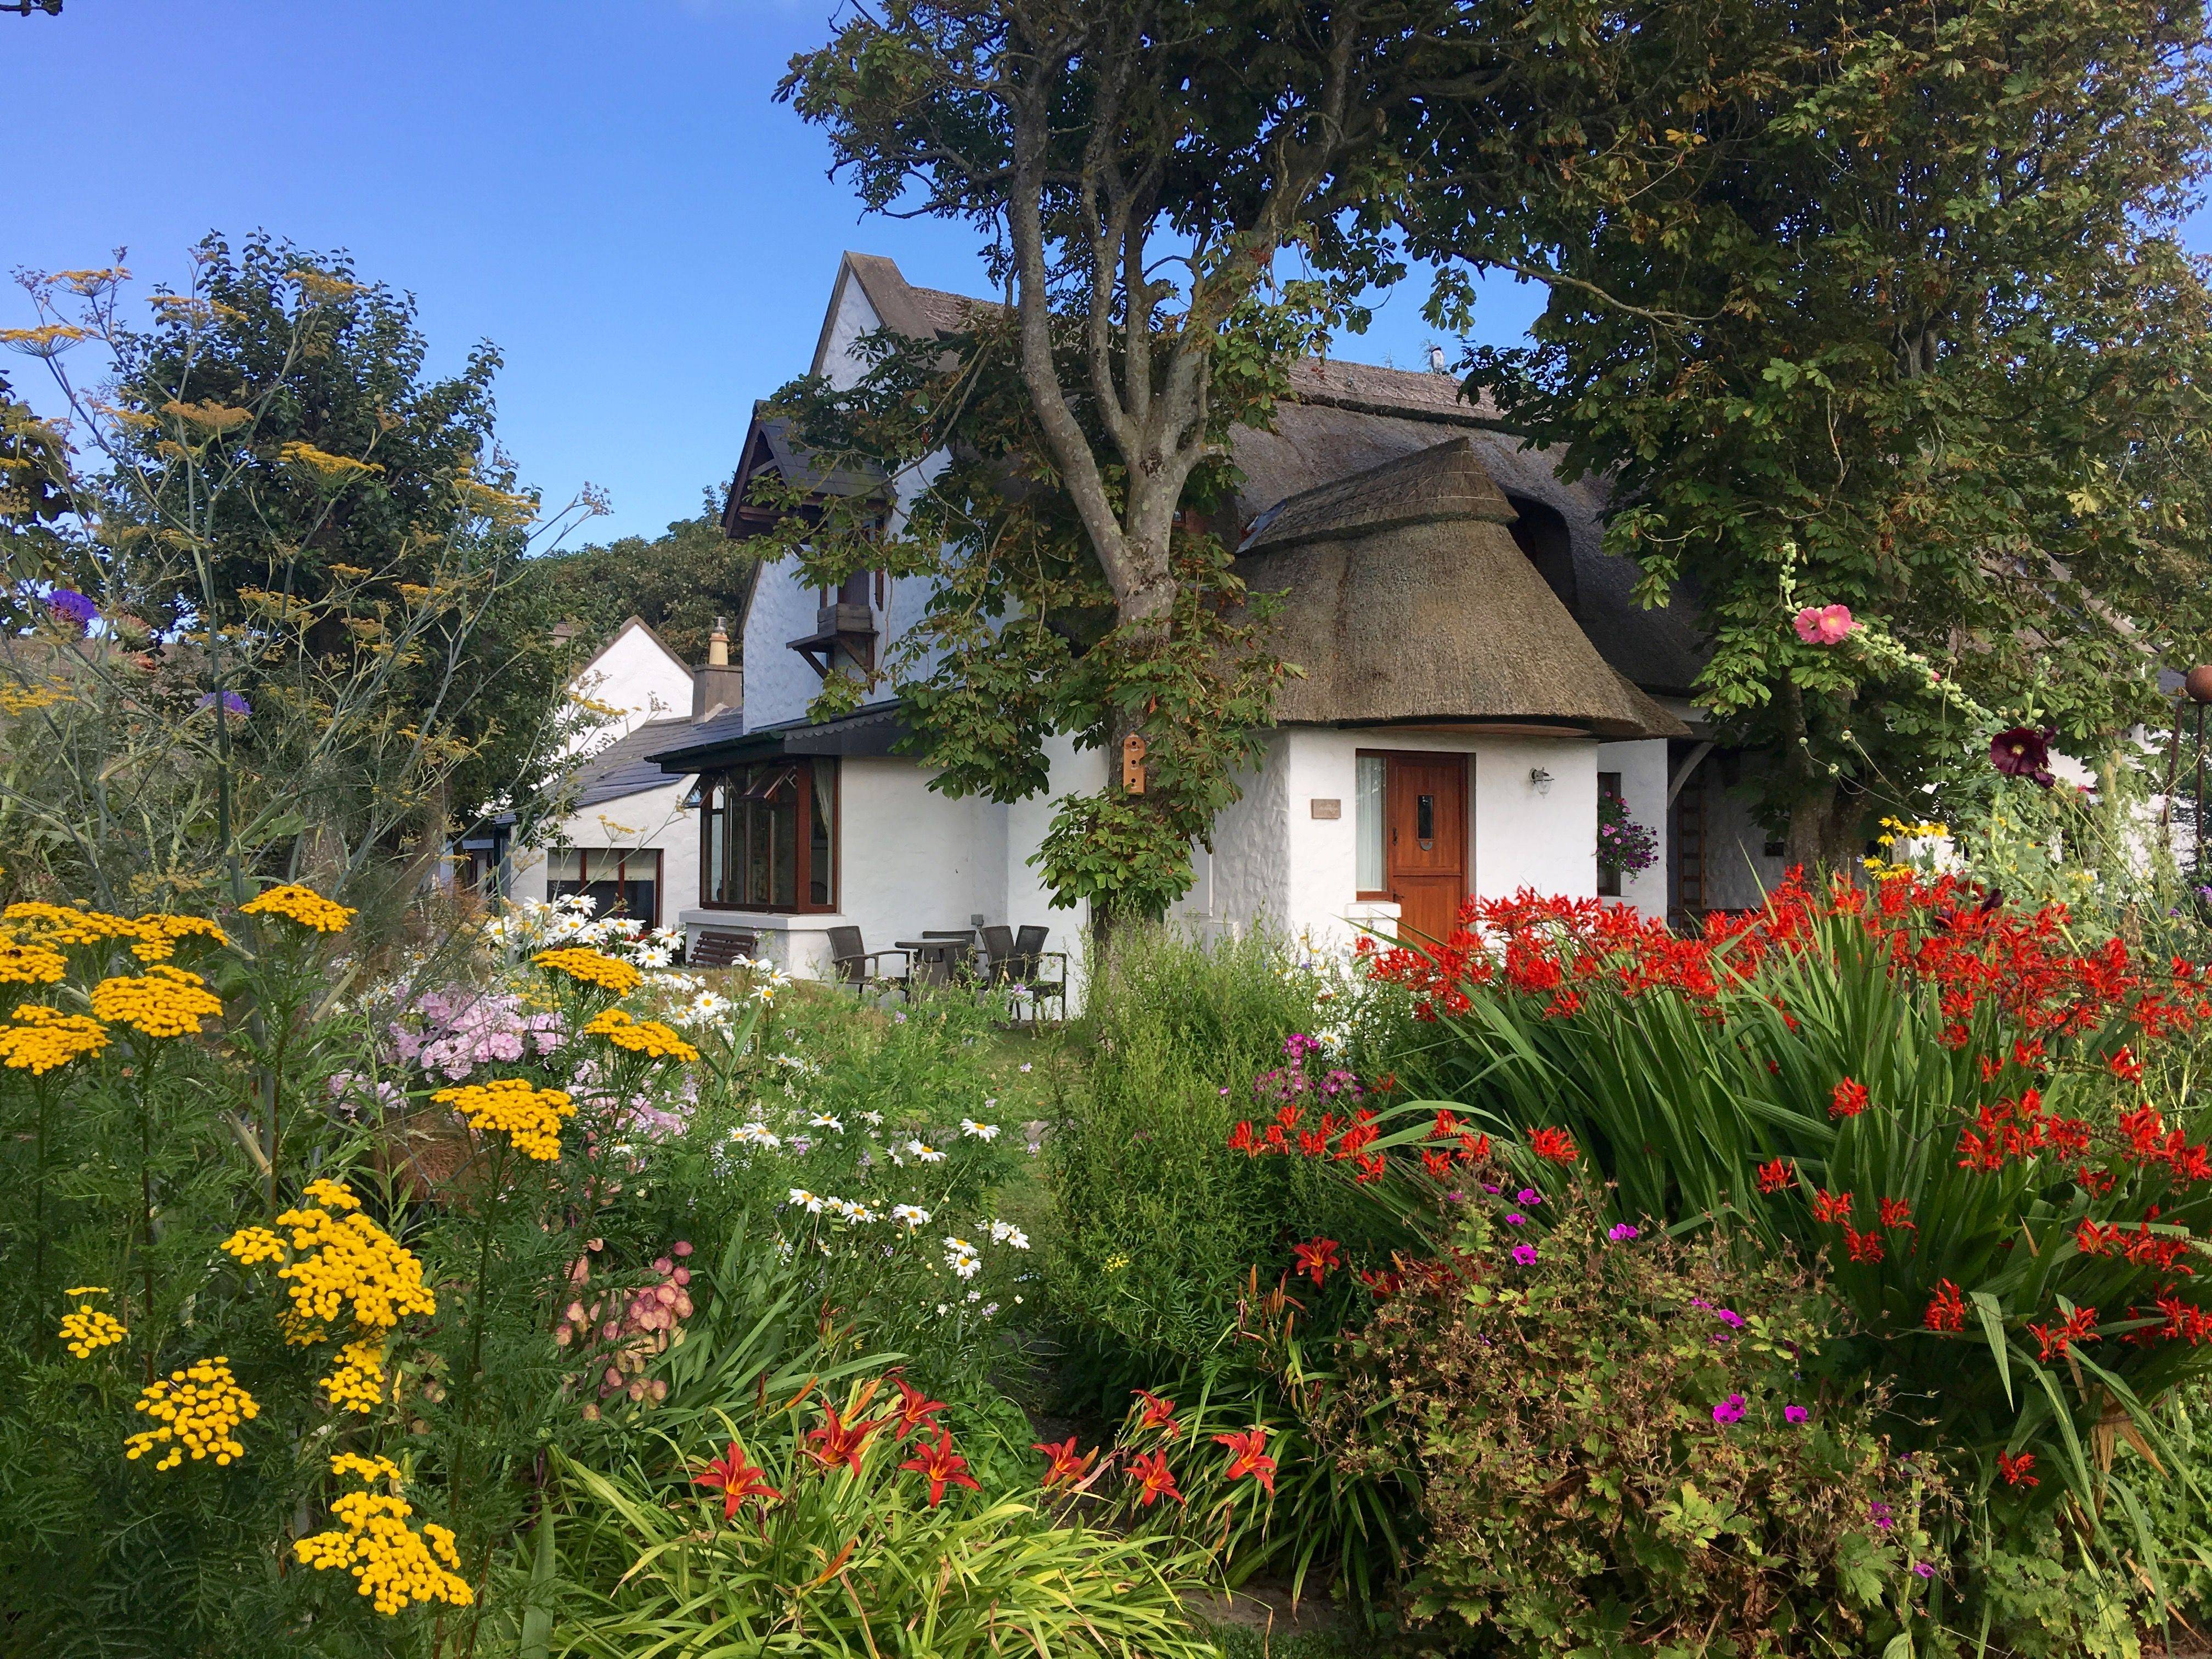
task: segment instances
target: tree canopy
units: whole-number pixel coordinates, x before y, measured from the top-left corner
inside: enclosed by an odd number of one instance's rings
[[[2176,238],[2206,161],[2204,19],[2195,4],[1956,1],[1911,9],[1723,0],[1623,7],[1544,0],[1522,20],[1560,45],[1519,63],[1510,97],[1426,110],[1406,217],[1413,251],[1468,269],[1509,269],[1550,285],[1528,348],[1474,352],[1468,367],[1514,428],[1613,487],[1609,546],[1642,564],[1647,599],[1696,604],[1712,641],[1698,695],[1730,738],[1772,751],[1763,804],[1800,858],[1841,858],[1869,807],[1901,802],[1981,752],[1994,721],[2049,724],[2091,744],[2161,713],[2156,671],[2202,655],[2212,619],[2204,399],[2209,306],[2203,271]],[[1801,640],[1789,624],[1796,609],[1845,605],[1859,627],[1838,643]],[[1464,322],[1468,286],[1448,279],[1434,314]]]
[[[672,522],[659,537],[629,536],[549,555],[531,563],[531,579],[548,586],[553,612],[578,624],[587,641],[602,644],[633,614],[645,622],[689,664],[704,662],[713,627],[719,617],[729,623],[735,651],[737,626],[758,568],[757,553],[745,544],[728,539],[722,528],[720,490],[709,486],[696,516]]]

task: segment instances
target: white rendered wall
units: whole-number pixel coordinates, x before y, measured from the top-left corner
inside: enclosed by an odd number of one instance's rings
[[[1357,754],[1363,749],[1468,755],[1470,794],[1469,892],[1490,899],[1529,886],[1547,895],[1585,897],[1595,896],[1597,744],[1589,739],[1370,729],[1299,727],[1273,732],[1258,775],[1243,776],[1243,796],[1217,819],[1208,904],[1203,913],[1188,901],[1175,913],[1182,921],[1235,928],[1261,927],[1342,944],[1366,927],[1389,933],[1397,919],[1395,904],[1357,899]],[[1336,801],[1339,817],[1316,818],[1313,802]],[[1551,774],[1551,783],[1540,793],[1529,779],[1538,767]]]
[[[544,900],[547,896],[548,848],[660,849],[661,854],[660,921],[674,927],[681,915],[697,907],[699,882],[698,814],[679,805],[696,780],[688,775],[662,786],[590,806],[554,825],[544,846],[515,853],[509,895],[516,900]]]
[[[1622,877],[1620,902],[1634,906],[1647,919],[1664,921],[1667,909],[1668,747],[1664,738],[1600,744],[1595,770],[1620,773],[1623,797],[1630,817],[1654,836],[1657,856],[1650,868]]]
[[[690,714],[693,690],[692,671],[665,650],[647,629],[628,623],[572,683],[569,694],[614,710],[591,731],[571,738],[570,750],[596,750],[622,738],[650,719]]]

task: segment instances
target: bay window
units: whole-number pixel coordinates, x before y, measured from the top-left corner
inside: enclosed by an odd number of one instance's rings
[[[836,771],[834,759],[796,758],[757,763],[702,778],[700,793],[702,903],[711,908],[823,913],[835,909]]]

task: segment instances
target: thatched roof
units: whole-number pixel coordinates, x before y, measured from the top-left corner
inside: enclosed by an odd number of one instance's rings
[[[1645,610],[1632,596],[1639,574],[1632,562],[1606,554],[1601,544],[1607,495],[1595,479],[1562,483],[1546,453],[1473,425],[1495,409],[1467,404],[1454,377],[1313,360],[1292,367],[1291,400],[1279,404],[1273,430],[1238,429],[1232,440],[1233,458],[1243,476],[1236,502],[1238,524],[1246,528],[1286,497],[1431,447],[1455,429],[1465,430],[1493,483],[1510,498],[1549,507],[1564,519],[1571,563],[1569,608],[1576,621],[1607,661],[1638,686],[1656,695],[1687,695],[1705,658],[1687,596],[1662,610]]]
[[[1281,595],[1274,645],[1284,659],[1304,670],[1277,696],[1280,723],[1522,726],[1583,730],[1605,738],[1683,737],[1688,730],[1610,667],[1510,536],[1514,512],[1479,458],[1472,435],[1463,434],[1289,498],[1253,527],[1238,568],[1251,591]]]

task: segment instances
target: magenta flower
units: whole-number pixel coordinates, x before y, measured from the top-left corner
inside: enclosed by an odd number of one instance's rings
[[[1936,1571],[1932,1565],[1923,1562],[1917,1562],[1912,1565],[1911,1571],[1917,1576],[1924,1580],[1933,1578],[1936,1575]]]
[[[1869,1518],[1879,1529],[1888,1530],[1894,1527],[1894,1513],[1887,1504],[1876,1500],[1869,1503]]]
[[[1525,1267],[1534,1265],[1539,1259],[1539,1252],[1534,1246],[1525,1243],[1514,1245],[1510,1253],[1512,1260],[1518,1265]]]
[[[1832,604],[1824,607],[1807,607],[1797,611],[1793,619],[1793,625],[1799,638],[1807,644],[1827,646],[1840,642],[1854,630],[1856,625],[1850,608],[1841,604]]]
[[[1808,1409],[1800,1405],[1792,1404],[1785,1406],[1784,1413],[1785,1421],[1791,1424],[1801,1424],[1808,1420],[1809,1414]]]
[[[1509,1225],[1520,1226],[1527,1224],[1528,1217],[1517,1212],[1510,1212],[1504,1218]]]
[[[1640,1236],[1640,1229],[1632,1224],[1620,1223],[1609,1227],[1607,1233],[1608,1239],[1617,1243],[1633,1240]]]
[[[1746,1397],[1739,1393],[1731,1393],[1724,1401],[1715,1406],[1711,1411],[1712,1419],[1718,1425],[1729,1425],[1740,1421],[1745,1414]]]

